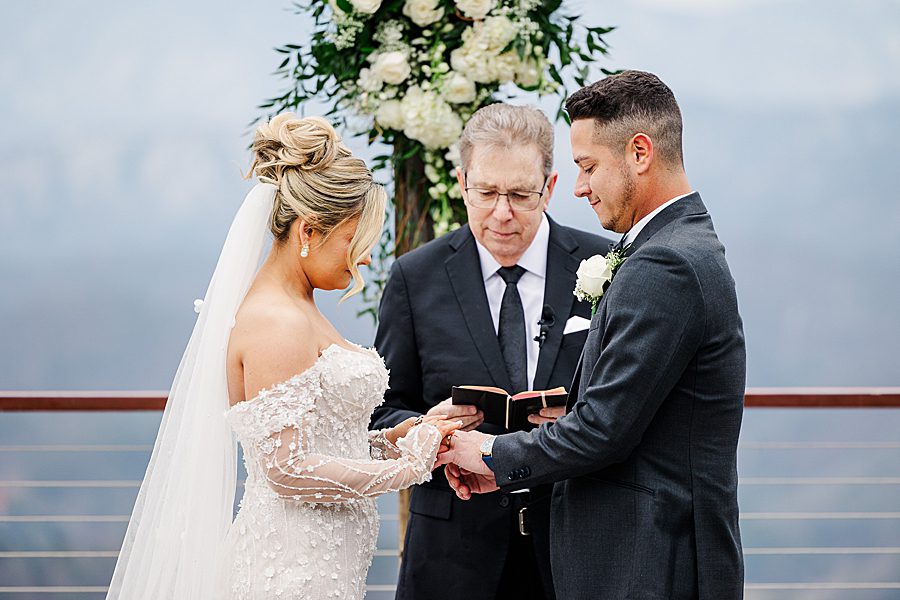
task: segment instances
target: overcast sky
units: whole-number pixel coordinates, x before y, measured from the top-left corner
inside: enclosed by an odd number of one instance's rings
[[[283,85],[270,74],[279,61],[273,46],[307,40],[308,18],[291,14],[287,2],[243,2],[188,0],[136,3],[40,0],[6,5],[0,29],[0,244],[0,388],[167,388],[192,326],[192,299],[202,296],[227,227],[249,184],[240,178],[248,163],[246,125],[259,114],[255,106]],[[569,2],[591,25],[615,25],[607,68],[640,68],[657,72],[674,90],[684,111],[686,162],[690,180],[709,206],[737,279],[748,340],[750,385],[900,385],[900,230],[900,201],[894,176],[900,137],[900,1],[866,0],[851,3],[804,0],[646,0],[627,2]],[[592,211],[571,195],[574,178],[565,125],[557,126],[557,162],[562,176],[550,212],[563,223],[600,230]],[[357,342],[371,343],[372,324],[355,318],[356,304],[336,308],[334,294],[321,298],[340,329]],[[374,153],[358,138],[350,145],[365,157]]]

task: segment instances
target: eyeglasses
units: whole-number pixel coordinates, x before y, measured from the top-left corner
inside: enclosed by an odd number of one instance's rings
[[[500,196],[506,196],[511,209],[515,211],[531,211],[538,208],[549,178],[546,176],[540,191],[516,190],[510,190],[504,194],[495,189],[475,187],[467,187],[467,172],[464,179],[467,203],[476,208],[493,209],[499,200]]]

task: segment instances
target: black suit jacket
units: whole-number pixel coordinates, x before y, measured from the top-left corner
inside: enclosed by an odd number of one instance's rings
[[[418,416],[450,396],[452,385],[470,384],[493,385],[509,390],[510,384],[489,309],[475,239],[467,225],[403,256],[394,263],[381,302],[375,344],[390,371],[390,386],[383,405],[375,410],[371,427],[378,429],[392,426],[411,416]],[[463,503],[451,491],[441,468],[430,482],[413,489],[410,502],[410,517],[396,598],[440,600],[444,598],[493,599],[505,561],[510,533],[510,498],[504,493],[488,494]],[[607,252],[610,240],[550,222],[544,303],[553,307],[555,320],[540,351],[533,385],[534,389],[569,386],[588,331],[563,336],[565,322],[572,316],[590,317],[590,306],[574,300],[575,273],[582,259]],[[536,551],[549,581],[549,485],[532,487],[532,498],[545,497],[544,505],[529,507]],[[492,434],[503,431],[484,424],[480,429]]]
[[[498,482],[505,490],[555,481],[551,516],[551,554],[557,595],[568,600],[733,600],[743,597],[743,566],[738,519],[736,453],[745,389],[745,346],[733,280],[711,220],[698,194],[692,194],[661,211],[637,236],[630,255],[615,276],[594,316],[573,387],[568,414],[549,426],[496,438],[492,456]]]

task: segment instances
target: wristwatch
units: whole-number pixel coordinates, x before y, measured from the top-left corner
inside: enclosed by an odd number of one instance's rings
[[[492,449],[496,436],[490,436],[489,438],[485,439],[480,446],[480,451],[484,462],[493,472],[492,455]]]

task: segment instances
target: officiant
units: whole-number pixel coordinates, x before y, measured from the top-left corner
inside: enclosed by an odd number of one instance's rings
[[[510,393],[570,385],[587,333],[591,306],[576,300],[573,293],[579,261],[608,251],[610,240],[556,223],[546,214],[558,175],[553,169],[553,126],[540,109],[496,103],[478,110],[467,123],[460,140],[461,165],[456,172],[467,210],[468,224],[402,256],[394,263],[381,301],[375,345],[391,373],[384,404],[375,410],[371,427],[380,430],[420,414],[444,414],[464,421],[464,427],[497,435],[505,430],[483,422],[483,415],[470,406],[453,406],[448,398],[454,385],[496,385]],[[511,494],[498,492],[460,501],[451,490],[440,468],[431,481],[413,489],[396,596],[397,600],[490,599],[511,598],[542,600],[554,598],[549,559],[550,485]],[[551,421],[565,412],[562,406],[529,418],[534,425]]]

